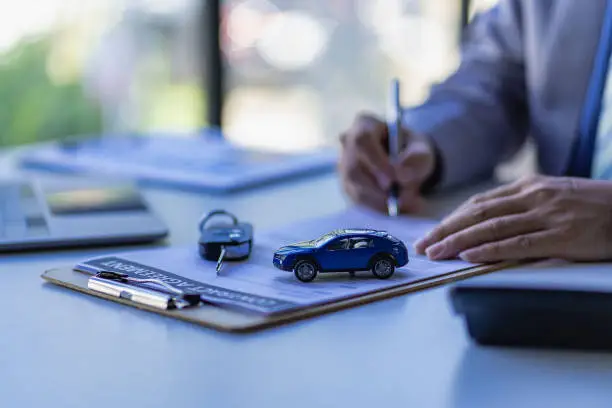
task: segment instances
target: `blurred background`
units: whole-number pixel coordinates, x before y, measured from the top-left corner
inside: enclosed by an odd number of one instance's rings
[[[63,138],[77,134],[106,132],[193,131],[209,124],[211,111],[220,113],[226,137],[239,144],[277,150],[297,151],[336,143],[338,133],[349,124],[356,111],[367,110],[383,113],[389,78],[397,75],[404,85],[403,104],[412,105],[424,100],[431,85],[444,77],[457,66],[462,16],[461,0],[229,0],[217,2],[206,0],[19,0],[3,10],[0,22],[0,147]],[[209,86],[216,80],[209,61],[216,39],[211,39],[210,12],[220,15],[219,39],[223,60],[224,91],[221,111],[210,108],[219,98]],[[491,6],[495,0],[471,0],[468,15]]]

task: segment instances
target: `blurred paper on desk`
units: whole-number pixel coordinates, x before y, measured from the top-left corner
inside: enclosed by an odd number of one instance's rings
[[[237,263],[227,263],[222,274],[217,276],[215,272],[215,263],[201,260],[195,247],[180,247],[139,251],[100,257],[80,263],[75,269],[93,274],[103,270],[125,273],[133,277],[161,279],[179,288],[200,293],[203,299],[216,304],[264,314],[273,314],[327,303],[412,283],[476,266],[460,260],[436,262],[415,254],[411,244],[422,234],[434,226],[435,222],[430,220],[404,217],[392,218],[359,209],[353,209],[329,216],[305,221],[273,231],[255,234],[255,246],[248,261]],[[273,253],[278,247],[307,239],[313,239],[326,232],[340,228],[373,228],[387,231],[406,242],[410,252],[410,262],[405,267],[399,268],[391,278],[383,280],[373,277],[370,272],[358,272],[353,278],[347,273],[323,273],[314,282],[300,283],[292,273],[278,270],[272,264]]]
[[[331,148],[299,153],[281,153],[244,148],[229,143],[215,130],[209,129],[198,135],[151,134],[147,135],[122,135],[76,139],[42,145],[27,150],[21,157],[21,164],[26,167],[46,170],[96,174],[121,177],[157,185],[213,192],[230,192],[299,176],[304,176],[335,170],[337,153]]]

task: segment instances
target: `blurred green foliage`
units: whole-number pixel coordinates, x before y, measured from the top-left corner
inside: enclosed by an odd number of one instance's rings
[[[84,95],[82,87],[78,81],[60,85],[52,83],[46,71],[46,65],[51,43],[51,38],[43,38],[33,41],[21,42],[0,57],[0,146],[14,145],[61,138],[82,133],[98,132],[103,128],[100,108]]]

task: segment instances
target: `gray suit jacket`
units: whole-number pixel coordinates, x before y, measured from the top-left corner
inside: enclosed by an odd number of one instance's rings
[[[542,173],[559,176],[565,172],[570,159],[601,33],[607,0],[501,0],[498,6],[475,19],[468,30],[468,39],[462,50],[462,61],[458,70],[444,82],[433,89],[431,95],[423,105],[407,110],[404,115],[404,122],[408,128],[431,137],[439,149],[443,164],[441,186],[451,186],[491,175],[497,164],[517,151],[529,135],[533,137],[538,151],[538,162]]]

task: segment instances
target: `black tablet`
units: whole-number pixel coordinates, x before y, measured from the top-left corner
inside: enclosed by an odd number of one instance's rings
[[[549,261],[533,265],[501,271],[461,282],[451,287],[450,296],[454,311],[464,318],[467,331],[476,342],[487,345],[605,350],[612,350],[612,264],[573,264]]]

